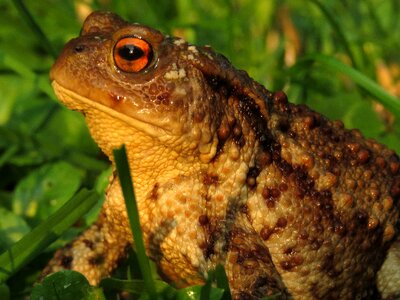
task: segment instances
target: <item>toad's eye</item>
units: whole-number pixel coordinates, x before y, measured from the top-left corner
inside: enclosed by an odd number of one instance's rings
[[[118,41],[115,46],[113,54],[116,65],[121,71],[133,73],[138,72],[142,70],[151,62],[153,54],[151,47],[147,42],[141,39],[134,37],[125,37]]]

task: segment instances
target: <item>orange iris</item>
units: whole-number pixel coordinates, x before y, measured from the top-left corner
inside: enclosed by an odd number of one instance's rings
[[[118,68],[123,71],[133,73],[138,72],[142,70],[148,65],[152,58],[152,50],[150,44],[143,40],[139,38],[133,37],[124,37],[115,44],[114,51],[114,60]]]

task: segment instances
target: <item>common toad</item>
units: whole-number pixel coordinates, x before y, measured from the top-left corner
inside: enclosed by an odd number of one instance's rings
[[[376,296],[376,275],[398,233],[396,228],[399,217],[400,182],[399,157],[392,151],[372,140],[363,138],[358,130],[345,130],[341,121],[331,121],[306,107],[289,103],[283,92],[271,92],[253,80],[243,71],[235,69],[227,59],[206,47],[198,47],[145,26],[128,23],[112,13],[94,12],[85,20],[80,36],[67,44],[51,71],[52,83],[58,98],[71,109],[83,112],[93,138],[112,162],[112,150],[125,144],[134,181],[144,239],[148,254],[154,260],[165,277],[179,287],[203,283],[207,272],[218,264],[224,265],[234,298],[245,299],[280,293],[282,298],[309,299],[350,299]],[[111,273],[132,242],[132,238],[118,180],[115,175],[111,180],[99,220],[67,247],[58,251],[44,273],[49,273],[65,268],[81,271],[93,285]],[[382,273],[379,281],[385,297],[400,290],[398,268],[387,277]],[[396,258],[399,247],[392,246],[391,251]]]

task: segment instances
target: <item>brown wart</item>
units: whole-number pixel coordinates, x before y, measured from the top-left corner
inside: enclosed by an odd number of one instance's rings
[[[150,193],[150,199],[154,201],[156,201],[158,198],[158,194],[159,184],[157,181],[153,186],[153,187]]]
[[[92,257],[88,258],[88,263],[93,266],[99,265],[103,264],[103,263],[105,260],[104,256],[100,254],[96,255]]]
[[[219,176],[215,174],[208,174],[208,173],[204,175],[203,179],[203,183],[208,186],[213,185],[215,186],[218,185],[219,181]]]
[[[61,258],[61,263],[62,267],[66,269],[70,269],[73,261],[73,256],[71,255],[63,255]]]
[[[94,248],[94,242],[88,239],[83,239],[82,241],[85,245],[87,247],[91,250],[95,249]]]

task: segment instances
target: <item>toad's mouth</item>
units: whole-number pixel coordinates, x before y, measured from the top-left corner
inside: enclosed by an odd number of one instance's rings
[[[105,113],[114,118],[122,121],[128,124],[128,125],[153,137],[170,136],[173,134],[170,131],[155,124],[147,121],[142,118],[129,116],[116,110],[109,107],[89,98],[82,96],[67,88],[63,86],[55,80],[52,81],[52,86],[58,99],[66,106],[70,109],[78,111],[85,113],[91,110],[96,110]]]

